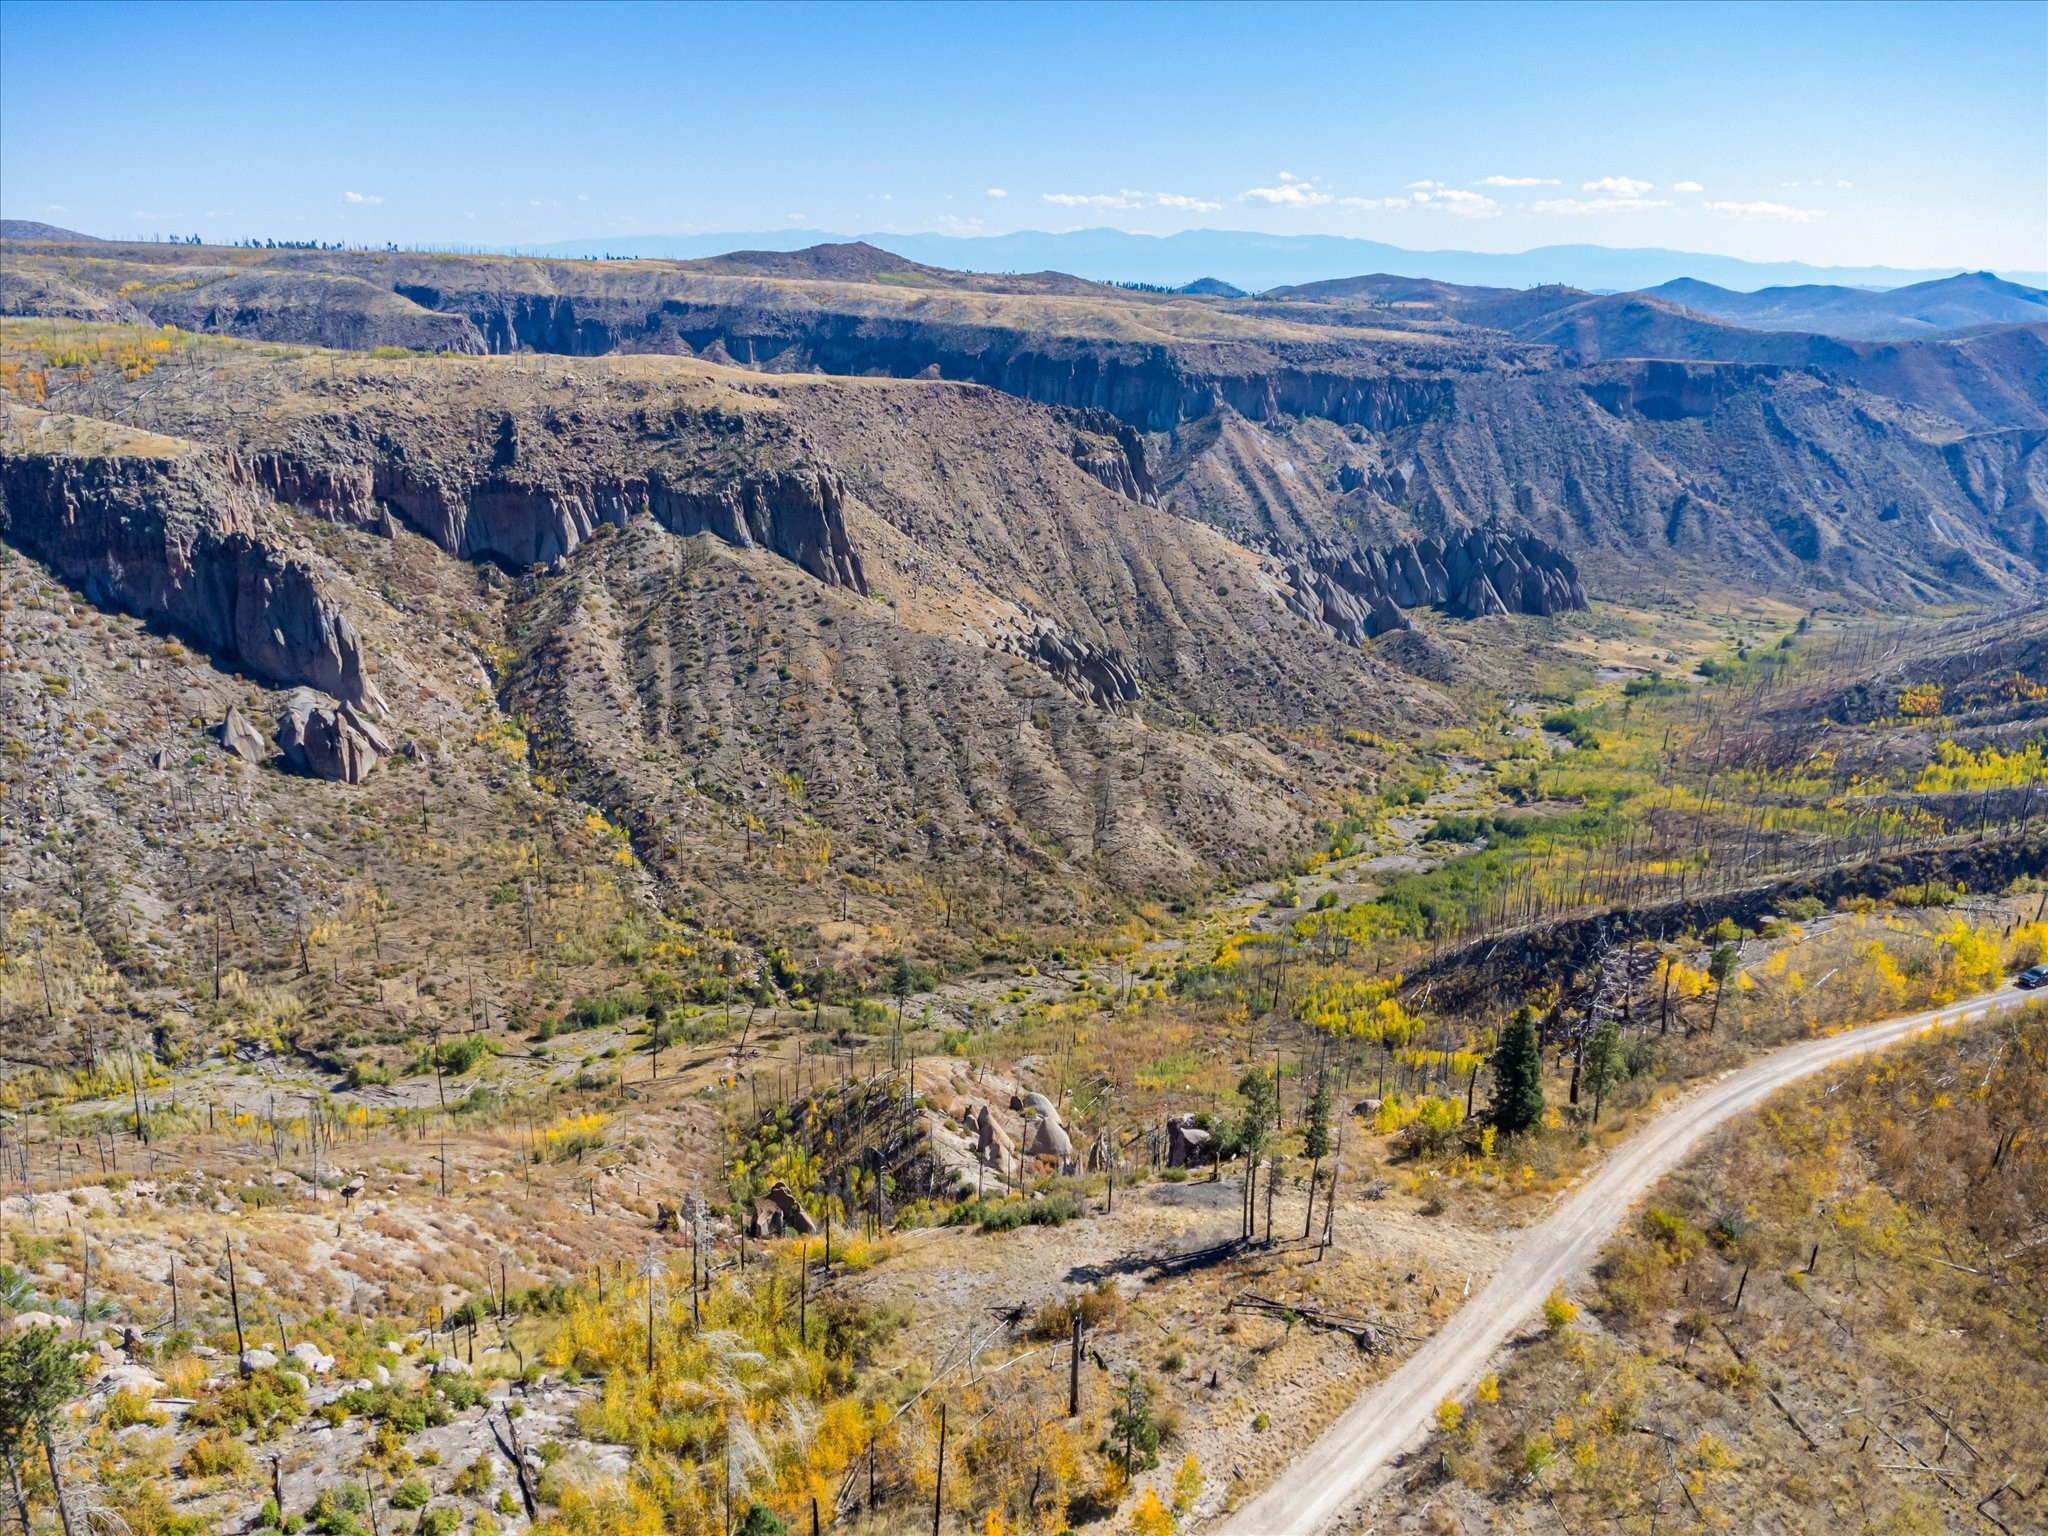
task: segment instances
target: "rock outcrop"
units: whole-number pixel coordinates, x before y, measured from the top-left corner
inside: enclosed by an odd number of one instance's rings
[[[1547,615],[1588,607],[1575,564],[1560,551],[1531,534],[1509,534],[1494,528],[1469,528],[1441,540],[1431,537],[1358,553],[1318,545],[1291,560],[1286,569],[1288,606],[1349,642],[1410,625],[1401,610],[1429,606],[1469,619],[1512,613]]]
[[[1167,1120],[1167,1165],[1172,1168],[1190,1167],[1211,1156],[1212,1132],[1197,1126],[1193,1114],[1184,1113]]]
[[[1025,1155],[1050,1159],[1057,1163],[1062,1172],[1071,1173],[1078,1171],[1073,1142],[1055,1103],[1045,1095],[1035,1092],[1012,1095],[1011,1110],[1024,1116],[1026,1131]]]
[[[777,1180],[765,1194],[754,1199],[749,1218],[749,1233],[756,1238],[778,1238],[789,1234],[810,1235],[819,1231],[818,1223],[805,1209],[786,1183]]]
[[[1158,505],[1158,488],[1148,468],[1143,438],[1134,428],[1103,411],[1077,411],[1085,431],[1077,431],[1070,454],[1076,465],[1106,487],[1127,498],[1149,505]]]
[[[0,454],[0,536],[48,565],[96,604],[164,623],[209,653],[277,684],[307,684],[355,704],[379,704],[355,630],[308,564],[261,533],[260,504],[236,459],[217,453],[35,452]]]
[[[800,467],[721,474],[667,471],[651,465],[642,473],[591,472],[551,450],[537,450],[509,414],[497,424],[493,460],[484,466],[415,463],[402,452],[403,441],[391,441],[371,460],[300,449],[266,448],[249,455],[250,472],[275,499],[327,520],[357,527],[379,527],[389,507],[449,554],[525,568],[564,559],[606,524],[621,528],[632,515],[648,515],[677,535],[708,533],[740,548],[762,548],[788,559],[821,581],[867,594],[866,574],[845,526],[845,482],[828,470]]]
[[[267,747],[261,732],[238,705],[231,705],[219,728],[219,741],[224,750],[232,755],[252,764],[261,762],[267,754]]]
[[[308,688],[296,689],[279,715],[277,732],[278,744],[288,766],[301,773],[349,784],[361,783],[392,750],[382,731],[348,702],[332,703]]]
[[[706,531],[741,548],[761,547],[777,553],[824,582],[867,594],[865,572],[847,534],[844,517],[845,485],[838,475],[800,468],[764,476],[738,478],[702,488],[670,487],[653,478],[640,493],[647,509],[668,531],[686,536]]]
[[[1034,618],[1028,631],[1002,633],[996,648],[1020,657],[1044,669],[1075,695],[1104,709],[1135,703],[1141,696],[1140,682],[1131,664],[1116,647],[1077,640],[1065,634],[1054,620],[1042,616]]]
[[[983,1104],[971,1119],[976,1133],[976,1152],[980,1161],[1006,1177],[1014,1172],[1016,1164],[1015,1148],[1007,1132],[995,1118],[989,1105]]]

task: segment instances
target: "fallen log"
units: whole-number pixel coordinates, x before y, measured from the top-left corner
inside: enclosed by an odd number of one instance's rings
[[[1395,1340],[1406,1341],[1410,1336],[1397,1329],[1365,1319],[1301,1304],[1284,1303],[1246,1291],[1233,1296],[1226,1309],[1230,1311],[1241,1310],[1272,1316],[1297,1319],[1316,1327],[1345,1334],[1353,1339],[1359,1348],[1373,1354],[1391,1353]]]

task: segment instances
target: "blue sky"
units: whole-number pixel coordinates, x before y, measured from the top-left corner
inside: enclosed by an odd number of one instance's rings
[[[593,236],[787,228],[974,233],[1103,226],[1158,233],[1200,227],[1361,235],[1415,248],[1511,250],[1558,242],[1651,245],[1826,264],[2048,268],[2048,4],[1831,6],[746,6],[47,5],[0,3],[0,212],[110,235],[160,232],[493,245]]]

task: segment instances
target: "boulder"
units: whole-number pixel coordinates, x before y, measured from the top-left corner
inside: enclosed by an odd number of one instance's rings
[[[153,1397],[165,1390],[164,1384],[145,1367],[130,1363],[113,1365],[101,1376],[97,1385],[109,1394],[125,1390],[147,1397]]]
[[[1028,1155],[1054,1158],[1065,1164],[1071,1161],[1073,1154],[1071,1138],[1058,1120],[1052,1117],[1040,1117],[1033,1121],[1026,1150]]]
[[[277,1355],[265,1349],[253,1348],[244,1350],[240,1357],[240,1367],[244,1373],[271,1368],[277,1365],[278,1361]]]
[[[989,1107],[984,1103],[976,1118],[977,1142],[977,1155],[983,1163],[1007,1174],[1014,1166],[1015,1158],[1014,1145],[1001,1125],[997,1123]]]
[[[218,728],[219,743],[228,753],[250,763],[259,763],[267,754],[267,747],[261,732],[238,704],[230,706],[222,723]]]
[[[362,783],[391,750],[389,740],[369,719],[349,703],[335,704],[308,687],[295,690],[278,719],[277,742],[289,767],[301,773],[350,784]]]
[[[325,1375],[333,1369],[335,1362],[333,1357],[322,1352],[317,1345],[309,1341],[301,1341],[291,1347],[290,1354],[310,1375]]]
[[[818,1232],[818,1225],[785,1183],[777,1181],[766,1193],[753,1201],[750,1222],[750,1235],[759,1238],[772,1238],[791,1233],[807,1235]]]
[[[1175,1168],[1189,1167],[1207,1157],[1212,1140],[1211,1133],[1194,1125],[1192,1115],[1180,1115],[1168,1121],[1168,1166]]]

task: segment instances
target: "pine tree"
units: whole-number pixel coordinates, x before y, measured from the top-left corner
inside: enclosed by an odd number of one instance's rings
[[[1718,1024],[1718,1018],[1727,984],[1737,975],[1740,965],[1740,946],[1735,943],[1720,943],[1713,951],[1709,966],[1709,974],[1716,986],[1714,1006],[1710,1017],[1709,1034],[1714,1032]]]
[[[1254,1235],[1256,1216],[1255,1194],[1258,1170],[1277,1111],[1277,1086],[1274,1077],[1254,1065],[1244,1072],[1236,1086],[1245,1108],[1237,1129],[1237,1141],[1247,1160],[1241,1235],[1247,1239]]]
[[[1330,1154],[1333,1145],[1331,1135],[1331,1095],[1327,1072],[1319,1075],[1315,1091],[1310,1103],[1304,1135],[1303,1151],[1312,1161],[1304,1223],[1303,1241],[1306,1241],[1312,1229],[1316,1187],[1321,1160]]]
[[[1533,1129],[1541,1123],[1544,1107],[1541,1054],[1534,1009],[1523,1006],[1503,1032],[1493,1054],[1493,1097],[1489,1112],[1492,1123],[1504,1135],[1516,1135]]]
[[[80,1389],[82,1373],[74,1354],[62,1344],[59,1329],[36,1327],[15,1335],[0,1347],[0,1453],[6,1460],[24,1529],[28,1526],[27,1501],[21,1485],[21,1469],[32,1441],[39,1441],[45,1454],[65,1536],[72,1536],[74,1523],[65,1500],[65,1490],[53,1434],[67,1403]]]
[[[1587,1045],[1583,1069],[1585,1085],[1594,1096],[1594,1124],[1598,1122],[1606,1093],[1629,1074],[1622,1049],[1618,1023],[1610,1017],[1602,1020],[1596,1027]]]

